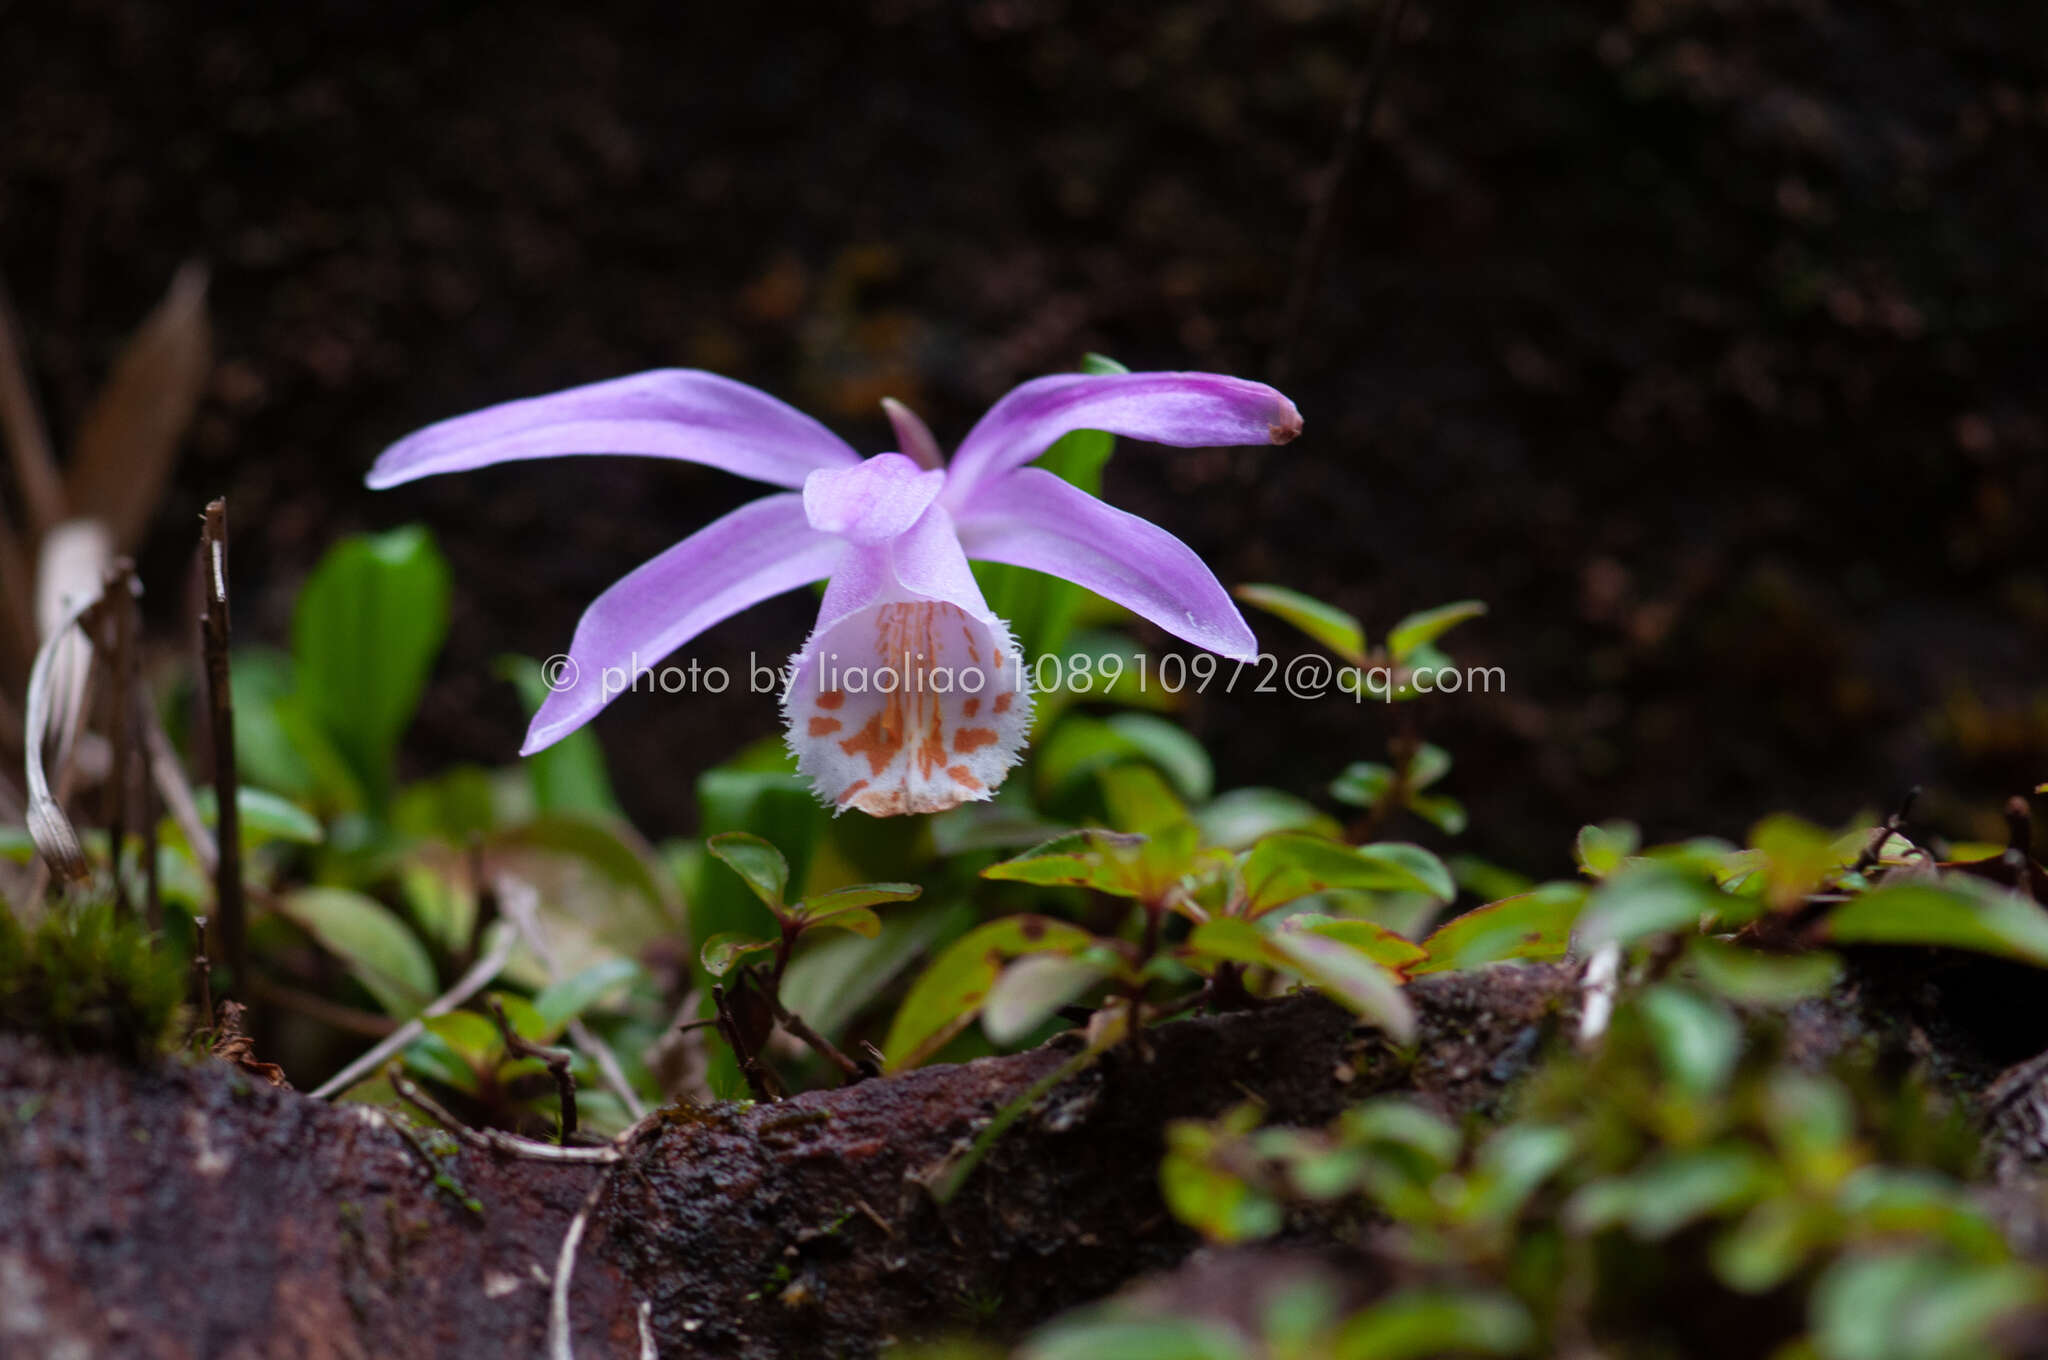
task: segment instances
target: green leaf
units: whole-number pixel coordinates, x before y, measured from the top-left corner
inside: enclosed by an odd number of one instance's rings
[[[448,566],[425,529],[413,526],[384,533],[349,538],[330,551],[313,571],[296,603],[292,630],[296,693],[306,712],[333,741],[375,801],[388,796],[397,744],[412,718],[448,627],[450,584]]]
[[[1201,833],[1201,845],[1232,850],[1243,850],[1265,835],[1282,831],[1297,831],[1334,840],[1342,833],[1339,823],[1305,800],[1272,788],[1252,787],[1226,791],[1194,813],[1194,819]]]
[[[1374,762],[1353,762],[1330,785],[1329,792],[1332,799],[1349,805],[1367,808],[1376,806],[1386,797],[1394,782],[1394,770],[1387,765]]]
[[[1417,794],[1410,797],[1407,804],[1409,810],[1448,836],[1461,835],[1468,825],[1468,817],[1463,803],[1446,795],[1433,795]]]
[[[1218,1163],[1223,1149],[1246,1132],[1244,1113],[1257,1107],[1241,1107],[1215,1122],[1180,1120],[1169,1123],[1166,1132],[1167,1151],[1160,1168],[1161,1194],[1173,1214],[1214,1242],[1244,1242],[1270,1236],[1285,1225],[1284,1207]]]
[[[1663,1153],[1642,1169],[1630,1174],[1591,1182],[1574,1194],[1564,1207],[1564,1221],[1574,1232],[1587,1233],[1622,1226],[1640,1240],[1658,1241],[1702,1218],[1723,1215],[1742,1209],[1773,1188],[1772,1168],[1756,1150],[1739,1144]]]
[[[1755,899],[1737,898],[1715,890],[1689,876],[1653,862],[1635,864],[1605,881],[1592,894],[1576,925],[1581,946],[1589,951],[1609,943],[1626,944],[1646,936],[1672,932],[1697,933],[1703,921],[1712,920],[1724,927],[1750,920],[1763,908]]]
[[[548,1040],[559,1033],[570,1020],[579,1018],[593,1007],[607,994],[640,976],[641,968],[633,959],[611,958],[597,963],[545,987],[535,996],[533,1005],[546,1024]]]
[[[1721,1091],[1740,1056],[1742,1037],[1740,1024],[1727,1009],[1681,988],[1662,983],[1645,991],[1639,999],[1640,1010],[1665,1070],[1685,1093],[1697,1099]]]
[[[1960,875],[1949,875],[1940,884],[1910,883],[1882,886],[1838,906],[1825,922],[1827,937],[1838,944],[1909,944],[1970,950],[2048,967],[2048,915],[2037,905],[1994,886]]]
[[[1465,600],[1410,615],[1395,624],[1388,634],[1387,649],[1396,663],[1405,663],[1417,659],[1418,651],[1462,623],[1484,615],[1488,607],[1478,600]]]
[[[788,752],[779,739],[765,739],[736,758],[699,776],[697,787],[700,832],[707,837],[725,831],[747,831],[778,847],[789,860],[789,881],[801,885],[808,881],[810,866],[833,818],[819,803],[808,784],[790,768]],[[686,894],[690,938],[701,940],[728,930],[757,935],[769,927],[772,917],[744,882],[707,854],[701,861]]]
[[[280,904],[283,914],[306,929],[321,945],[338,958],[394,1019],[409,1019],[437,994],[436,974],[428,952],[404,922],[377,901],[354,891],[336,887],[310,887],[288,894]]]
[[[1266,584],[1240,585],[1233,593],[1242,601],[1279,617],[1354,666],[1366,666],[1366,640],[1361,622],[1354,616],[1305,594],[1285,587]]]
[[[1126,712],[1114,714],[1106,720],[1106,726],[1140,757],[1151,762],[1169,779],[1180,796],[1191,802],[1200,803],[1210,798],[1214,784],[1213,768],[1206,749],[1191,735],[1174,723],[1151,714]]]
[[[1214,959],[1275,968],[1310,984],[1386,1031],[1397,1043],[1406,1044],[1414,1038],[1414,1011],[1395,976],[1362,950],[1341,939],[1308,931],[1265,932],[1245,919],[1218,916],[1195,927],[1182,951],[1191,959]]]
[[[244,847],[268,840],[280,840],[302,844],[319,844],[324,838],[324,830],[319,820],[289,800],[257,788],[240,786],[236,798]],[[203,823],[210,827],[218,826],[217,792],[211,785],[194,791],[194,802]]]
[[[737,873],[761,902],[778,915],[782,912],[789,875],[788,861],[776,847],[760,837],[744,832],[726,832],[709,838],[706,843],[707,851]]]
[[[1416,1023],[1413,1007],[1395,976],[1361,950],[1344,941],[1319,933],[1281,931],[1268,938],[1280,956],[1282,968],[1309,982],[1378,1027],[1401,1046],[1413,1042]]]
[[[975,1018],[1008,959],[1038,952],[1075,955],[1096,945],[1095,936],[1076,926],[1044,916],[1027,914],[1000,918],[973,929],[942,952],[915,982],[896,1013],[884,1048],[886,1063],[891,1070],[914,1066],[926,1059]]]
[[[1138,1319],[1091,1317],[1060,1321],[1036,1335],[1019,1354],[1019,1360],[1251,1360],[1252,1354],[1234,1332],[1218,1324],[1189,1318],[1160,1318]]]
[[[1020,855],[983,869],[981,878],[1041,885],[1083,887],[1117,896],[1136,897],[1144,890],[1136,858],[1146,838],[1091,829],[1060,835]]]
[[[1339,889],[1423,893],[1443,902],[1455,897],[1456,887],[1439,858],[1419,846],[1392,842],[1355,847],[1301,833],[1280,833],[1263,838],[1247,853],[1242,871],[1250,916],[1255,916],[1314,893]]]
[[[830,914],[847,910],[915,900],[922,894],[922,886],[910,883],[875,883],[856,885],[814,894],[789,908],[789,914],[797,920],[814,920]]]
[[[2041,1272],[2023,1264],[1959,1261],[1927,1249],[1845,1255],[1827,1268],[1813,1287],[1810,1306],[1816,1350],[1827,1360],[1922,1360],[2006,1353],[2006,1347],[1991,1344],[2002,1323],[2023,1310],[2039,1308],[2048,1295]]]
[[[1582,872],[1595,879],[1603,879],[1617,870],[1624,860],[1634,855],[1640,846],[1640,833],[1633,823],[1622,821],[1611,821],[1603,824],[1582,827],[1576,839],[1574,854],[1575,860]]]
[[[1375,922],[1304,912],[1286,917],[1279,925],[1281,933],[1307,931],[1340,941],[1365,955],[1396,974],[1404,973],[1409,966],[1428,957],[1423,947]]]
[[[1388,1296],[1351,1318],[1338,1333],[1331,1360],[1418,1360],[1445,1355],[1522,1355],[1534,1349],[1537,1331],[1525,1308],[1510,1295],[1494,1291],[1412,1288]]]
[[[586,726],[523,760],[537,809],[543,813],[564,812],[624,819],[610,782],[602,750],[594,733]],[[496,675],[514,685],[529,716],[538,710],[550,692],[538,662],[529,657],[508,655],[497,658]]]
[[[992,1043],[1006,1047],[1031,1034],[1053,1014],[1117,971],[1113,962],[1090,955],[1033,954],[1011,961],[989,992],[982,1008],[982,1026]]]
[[[1769,953],[1706,936],[1695,936],[1687,942],[1686,962],[1702,985],[1722,997],[1743,1003],[1781,1007],[1829,992],[1842,973],[1841,958],[1825,951],[1796,954]]]
[[[1150,833],[1185,819],[1189,815],[1186,806],[1167,784],[1163,775],[1151,765],[1125,764],[1102,769],[1097,775],[1111,823],[1120,833]]]
[[[700,952],[700,960],[705,971],[715,978],[722,978],[749,956],[774,950],[778,941],[748,937],[737,933],[723,933],[705,941]]]
[[[806,933],[817,930],[844,930],[871,939],[877,936],[881,928],[881,918],[869,907],[861,905],[847,905],[817,912],[804,918],[802,923]]]
[[[643,899],[664,920],[673,920],[674,890],[653,860],[653,854],[629,824],[591,818],[580,814],[561,813],[542,816],[497,835],[496,845],[566,855],[584,863],[612,884]]]

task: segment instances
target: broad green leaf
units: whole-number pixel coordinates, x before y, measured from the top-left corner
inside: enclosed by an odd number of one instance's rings
[[[1861,841],[1844,848],[1835,835],[1797,817],[1781,814],[1761,820],[1751,832],[1750,845],[1764,856],[1765,895],[1773,910],[1786,911],[1795,907],[1855,857]]]
[[[380,802],[389,792],[396,747],[413,715],[447,629],[450,585],[448,566],[425,529],[413,526],[380,534],[351,537],[328,552],[306,582],[295,607],[292,630],[296,695],[310,717],[331,737],[371,796]]]
[[[1574,1156],[1580,1146],[1577,1138],[1566,1128],[1528,1123],[1508,1123],[1487,1137],[1474,1158],[1472,1212],[1481,1220],[1504,1225],[1518,1216],[1531,1195]]]
[[[1166,1131],[1167,1152],[1160,1169],[1161,1194],[1173,1214],[1214,1242],[1243,1242],[1270,1236],[1285,1225],[1284,1207],[1218,1164],[1218,1154],[1225,1145],[1246,1132],[1234,1115],[1213,1123],[1180,1119],[1169,1124]]]
[[[789,865],[782,853],[771,844],[757,836],[742,832],[727,832],[708,838],[706,848],[711,854],[737,873],[761,902],[774,912],[781,913],[789,878]]]
[[[1706,936],[1696,936],[1687,942],[1686,961],[1701,984],[1716,994],[1738,1002],[1774,1006],[1788,1005],[1829,992],[1843,971],[1839,956],[1823,951],[1795,954],[1770,953]]]
[[[1421,943],[1431,958],[1408,970],[1413,975],[1473,969],[1508,959],[1562,959],[1571,946],[1571,930],[1585,904],[1585,886],[1580,883],[1545,883],[1517,897],[1507,897],[1452,918]]]
[[[1823,1272],[1813,1287],[1810,1306],[1815,1347],[1824,1360],[1941,1360],[2007,1353],[2007,1347],[1993,1345],[1999,1326],[2022,1311],[2039,1309],[2048,1295],[2040,1270],[2020,1263],[1958,1260],[1935,1250],[1909,1248],[1841,1256]]]
[[[627,958],[614,958],[599,962],[543,988],[534,998],[534,1007],[546,1023],[549,1037],[560,1032],[570,1020],[579,1018],[593,1007],[607,994],[638,977],[642,969],[635,961]]]
[[[1413,1008],[1395,975],[1364,952],[1343,940],[1312,932],[1291,932],[1282,930],[1269,937],[1282,967],[1307,981],[1386,1032],[1396,1043],[1406,1045],[1414,1040],[1416,1020]]]
[[[496,836],[497,845],[567,855],[586,864],[611,883],[643,899],[664,920],[673,921],[675,892],[654,862],[652,849],[644,844],[629,824],[565,813],[545,815]]]
[[[500,822],[497,793],[492,772],[470,765],[454,765],[429,778],[403,785],[391,803],[390,823],[402,836],[445,841],[459,846],[472,837],[494,832]]]
[[[1265,835],[1281,831],[1298,831],[1335,840],[1342,833],[1338,822],[1303,799],[1270,788],[1254,787],[1226,791],[1193,814],[1204,846],[1243,850]]]
[[[1306,931],[1338,940],[1362,953],[1396,974],[1404,973],[1411,965],[1428,957],[1423,947],[1375,922],[1302,912],[1288,917],[1281,922],[1279,929],[1282,933]]]
[[[1196,926],[1183,949],[1190,960],[1213,959],[1275,968],[1307,982],[1380,1027],[1401,1044],[1412,1041],[1415,1015],[1395,976],[1366,953],[1346,941],[1310,931],[1265,931],[1241,918],[1218,917]]]
[[[1020,1360],[1252,1360],[1253,1354],[1235,1332],[1219,1324],[1188,1318],[1144,1318],[1087,1317],[1057,1322],[1039,1333],[1018,1353]]]
[[[795,773],[781,740],[771,738],[755,744],[736,758],[700,775],[697,784],[699,826],[706,837],[725,831],[746,831],[762,838],[782,851],[788,860],[790,883],[808,883],[812,861],[832,822],[831,812],[821,806],[806,781]],[[772,918],[743,880],[706,854],[686,894],[690,938],[701,940],[729,930],[756,935],[769,928]]]
[[[583,727],[524,760],[537,811],[545,813],[566,812],[623,819],[624,815],[614,795],[601,748],[592,730]],[[508,655],[497,658],[496,674],[516,687],[528,715],[538,710],[550,692],[539,663],[526,656]]]
[[[1169,779],[1180,796],[1191,802],[1199,803],[1211,798],[1214,784],[1213,768],[1206,749],[1191,735],[1174,723],[1152,714],[1124,712],[1106,718],[1106,726],[1143,758],[1150,761]]]
[[[987,996],[982,1011],[983,1028],[992,1042],[1004,1047],[1028,1036],[1053,1014],[1117,971],[1113,961],[1088,955],[1033,954],[1016,959],[1007,966]]]
[[[789,915],[797,920],[814,921],[828,915],[846,910],[916,900],[923,891],[919,885],[908,883],[876,883],[851,886],[811,895],[790,908]]]
[[[1465,600],[1410,615],[1395,624],[1388,634],[1387,649],[1397,664],[1416,660],[1418,651],[1461,623],[1485,615],[1488,606],[1478,600]]]
[[[803,925],[807,933],[818,930],[843,930],[872,939],[878,935],[881,927],[880,917],[868,906],[853,904],[818,911],[803,918]]]
[[[1744,1293],[1765,1293],[1780,1286],[1804,1266],[1813,1252],[1840,1231],[1828,1212],[1790,1197],[1765,1200],[1711,1244],[1709,1258],[1716,1276],[1731,1288]]]
[[[1698,1099],[1721,1091],[1739,1058],[1743,1032],[1733,1014],[1724,1007],[1679,987],[1661,983],[1643,992],[1638,1004],[1664,1068],[1685,1093]]]
[[[1346,1142],[1361,1146],[1384,1144],[1404,1149],[1422,1160],[1431,1178],[1451,1168],[1457,1161],[1464,1141],[1457,1127],[1408,1098],[1387,1096],[1370,1099],[1345,1112],[1340,1123]]]
[[[1408,780],[1410,788],[1418,790],[1425,789],[1436,783],[1448,773],[1452,766],[1452,758],[1442,747],[1425,743],[1418,747],[1409,765]]]
[[[1078,954],[1096,945],[1096,937],[1079,927],[1047,917],[1029,914],[1001,918],[975,928],[946,948],[914,983],[894,1017],[884,1049],[887,1066],[893,1070],[918,1065],[975,1018],[1008,959],[1031,953]]]
[[[1826,921],[1827,938],[1838,944],[1907,944],[1972,950],[2048,967],[2048,917],[2039,906],[1996,887],[1959,875],[1950,875],[1939,884],[1911,883],[1883,886],[1856,897],[1836,908]]]
[[[1414,1288],[1389,1295],[1350,1319],[1342,1328],[1330,1353],[1332,1360],[1420,1360],[1445,1355],[1523,1355],[1535,1346],[1536,1329],[1526,1309],[1512,1295],[1493,1291]]]
[[[1575,859],[1582,872],[1595,879],[1603,879],[1617,870],[1624,860],[1634,855],[1640,846],[1640,834],[1634,824],[1623,821],[1612,821],[1602,824],[1582,827],[1575,842]]]
[[[293,661],[285,653],[265,648],[237,648],[231,659],[234,696],[237,766],[246,787],[260,787],[309,803],[326,813],[355,809],[363,804],[363,784],[331,737],[308,712],[295,690]]]
[[[1302,833],[1281,833],[1262,838],[1248,853],[1242,868],[1249,913],[1255,916],[1314,893],[1338,889],[1425,893],[1444,902],[1454,897],[1456,890],[1447,869],[1434,855],[1418,846],[1393,842],[1354,847]]]
[[[243,843],[246,847],[267,840],[280,840],[302,844],[318,844],[324,839],[324,830],[318,819],[287,799],[257,788],[240,786],[236,798]],[[218,826],[217,792],[211,785],[195,791],[194,801],[203,823],[210,827]]]
[[[1445,795],[1415,794],[1406,802],[1409,810],[1447,835],[1456,836],[1463,833],[1469,821],[1464,805],[1458,800]]]
[[[1354,666],[1366,666],[1366,641],[1362,624],[1355,616],[1298,591],[1276,585],[1253,584],[1239,586],[1233,593],[1242,601],[1279,617]]]
[[[1575,1232],[1586,1233],[1622,1226],[1640,1240],[1658,1241],[1700,1219],[1737,1212],[1771,1191],[1775,1183],[1771,1166],[1758,1151],[1745,1145],[1719,1145],[1705,1148],[1664,1153],[1637,1172],[1590,1182],[1573,1195],[1564,1207],[1564,1222]]]
[[[1120,832],[1147,834],[1185,819],[1188,814],[1186,806],[1168,785],[1164,776],[1153,766],[1133,763],[1113,766],[1100,771],[1097,776],[1111,824]]]
[[[309,887],[289,894],[281,901],[282,914],[301,925],[342,962],[394,1019],[409,1019],[437,994],[435,969],[425,948],[404,922],[377,901],[355,891],[334,887]]]
[[[1145,837],[1092,830],[1063,834],[1011,859],[1002,861],[981,871],[982,878],[1050,886],[1084,887],[1117,896],[1136,897],[1143,889],[1136,855],[1144,845]]]
[[[722,978],[749,956],[774,950],[777,946],[777,941],[755,938],[733,933],[724,933],[705,941],[700,952],[700,960],[705,971],[715,978]]]
[[[1625,944],[1652,934],[1698,931],[1703,921],[1713,921],[1724,927],[1741,924],[1761,911],[1761,904],[1752,899],[1734,897],[1715,890],[1687,875],[1646,861],[1615,874],[1593,891],[1575,927],[1581,945],[1587,952],[1609,943]]]
[[[1330,785],[1329,791],[1331,798],[1348,805],[1368,808],[1375,806],[1386,797],[1394,782],[1394,770],[1389,766],[1375,762],[1353,762]]]

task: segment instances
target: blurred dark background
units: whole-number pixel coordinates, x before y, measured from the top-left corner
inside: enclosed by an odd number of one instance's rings
[[[482,404],[661,365],[702,365],[759,385],[819,415],[865,451],[890,446],[879,397],[909,400],[949,442],[1006,386],[1102,350],[1132,365],[1269,375],[1298,241],[1381,12],[1360,0],[1164,0],[1133,6],[1034,0],[871,0],[781,5],[0,2],[0,261],[60,438],[129,329],[190,255],[211,263],[219,370],[143,563],[152,622],[168,635],[200,504],[230,494],[240,636],[283,640],[292,591],[335,535],[418,519],[433,525],[457,570],[457,621],[411,761],[509,760],[524,722],[491,657],[562,650],[584,605],[611,580],[755,490],[708,470],[632,458],[529,464],[372,495],[359,478],[387,440]],[[1494,612],[1453,637],[1460,659],[1507,668],[1509,695],[1432,704],[1428,732],[1459,757],[1448,785],[1474,812],[1464,844],[1532,872],[1559,869],[1577,823],[1625,814],[1653,834],[1729,833],[1780,807],[1833,823],[1927,783],[1926,813],[1953,833],[1998,836],[1998,802],[2048,778],[2048,361],[2048,6],[1787,0],[1478,3],[1411,0],[1377,115],[1341,193],[1334,246],[1286,384],[1308,426],[1287,448],[1178,455],[1127,444],[1110,470],[1110,498],[1181,533],[1231,582],[1273,580],[1334,599],[1380,630],[1409,610],[1476,595]],[[627,803],[650,834],[688,830],[695,773],[777,722],[765,696],[622,700],[597,724]],[[1385,710],[1211,693],[1186,715],[1216,753],[1221,779],[1317,793],[1344,762],[1382,753]],[[693,648],[705,662],[778,661],[802,640],[814,606],[794,596],[721,627]],[[1281,625],[1257,622],[1269,651],[1299,649]]]

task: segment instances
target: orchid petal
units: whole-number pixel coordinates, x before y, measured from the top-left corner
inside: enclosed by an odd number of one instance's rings
[[[703,464],[771,485],[799,487],[813,470],[854,465],[860,456],[815,419],[748,385],[702,371],[667,369],[577,387],[545,396],[509,402],[430,425],[393,445],[381,455],[366,478],[369,487],[383,489],[426,476],[518,460],[582,454],[622,454],[673,458]]]
[[[1075,430],[1094,430],[1184,448],[1289,442],[1301,431],[1301,418],[1293,403],[1272,387],[1252,381],[1208,373],[1154,372],[1098,375],[1059,375],[1026,382],[1010,391],[987,412],[963,440],[952,463],[945,503],[957,513],[991,478],[1038,458],[1060,437]]]
[[[520,754],[531,755],[574,731],[669,654],[715,624],[759,602],[827,576],[848,549],[842,542],[809,527],[799,495],[782,492],[751,502],[717,520],[619,580],[588,607],[576,628],[565,665],[549,677],[555,687],[534,717]]]
[[[915,412],[894,398],[884,397],[881,403],[891,423],[898,440],[900,451],[923,467],[929,469],[943,469],[945,462],[943,451],[929,428]]]
[[[1023,467],[988,484],[959,522],[960,542],[970,558],[1004,563],[1040,571],[1072,582],[1125,607],[1177,637],[1235,660],[1250,661],[1258,655],[1256,638],[1224,588],[1191,548],[1157,525],[1109,505],[1042,469]]]
[[[850,548],[829,584],[817,628],[793,661],[783,701],[790,746],[801,772],[837,811],[851,806],[877,816],[938,811],[992,795],[1028,739],[1031,705],[1021,655],[1005,624],[987,611],[946,512],[934,505],[912,530],[892,541]]]
[[[809,474],[803,488],[804,506],[812,528],[861,544],[874,544],[901,536],[917,522],[944,486],[946,478],[942,471],[923,470],[910,458],[900,453],[884,453],[848,468],[822,469]]]

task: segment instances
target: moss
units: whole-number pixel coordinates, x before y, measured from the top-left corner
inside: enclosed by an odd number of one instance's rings
[[[65,1052],[105,1052],[135,1063],[159,1055],[171,1046],[185,991],[184,964],[141,924],[118,916],[109,902],[77,904],[53,903],[33,930],[25,929],[11,912],[0,906],[0,1029],[33,1035]]]

